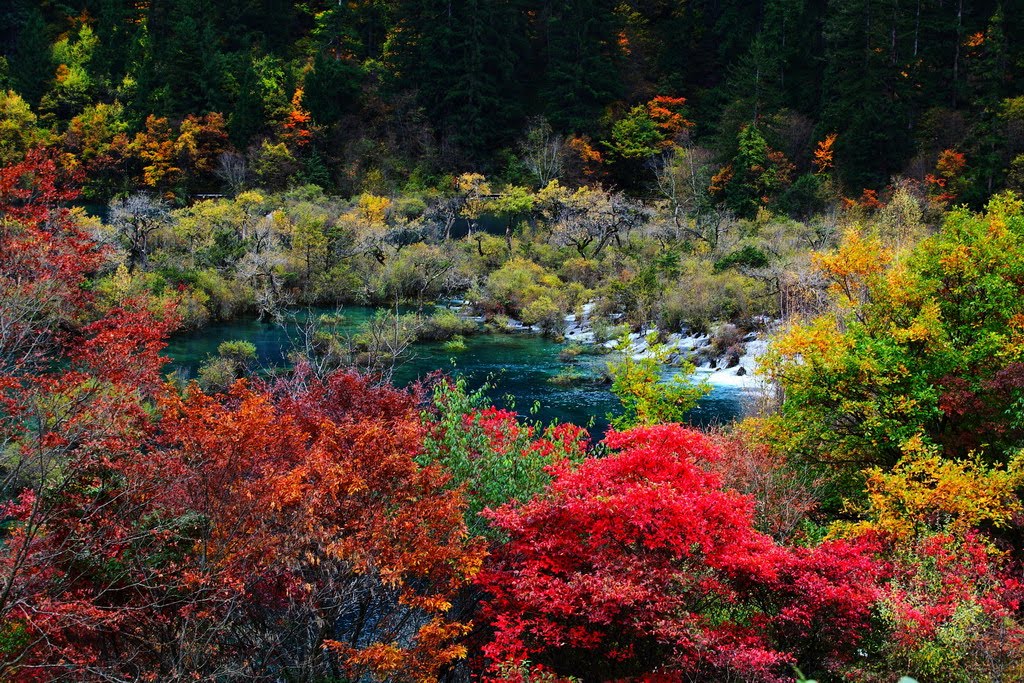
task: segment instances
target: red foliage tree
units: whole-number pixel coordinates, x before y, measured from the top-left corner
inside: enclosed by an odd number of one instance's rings
[[[119,608],[141,588],[140,577],[126,573],[122,557],[139,554],[152,545],[151,530],[140,523],[152,509],[145,503],[152,488],[126,478],[122,466],[139,458],[138,442],[149,426],[148,403],[162,391],[159,351],[172,320],[169,315],[160,322],[143,309],[114,309],[108,317],[83,327],[59,357],[66,370],[7,379],[0,407],[0,437],[4,443],[3,475],[6,493],[20,492],[4,510],[10,526],[0,554],[0,631],[8,637],[0,642],[0,676],[7,680],[48,680],[60,676],[85,680],[96,665],[96,651],[104,631],[115,631],[129,612]],[[70,643],[76,633],[90,644]]]
[[[62,345],[68,344],[89,303],[89,298],[83,288],[86,275],[98,266],[102,253],[73,221],[65,205],[77,196],[53,154],[40,150],[29,152],[26,161],[0,169],[0,403],[4,409],[0,416],[0,453],[8,452],[4,447],[15,435],[24,432],[23,404],[32,391],[33,377],[62,355]],[[0,471],[0,491],[7,487],[10,476]]]
[[[491,597],[484,610],[495,634],[484,650],[494,675],[500,677],[502,668],[530,661],[559,675],[594,680],[632,679],[687,680],[699,675],[714,680],[734,675],[746,680],[777,680],[795,663],[813,670],[826,669],[850,654],[866,624],[873,594],[871,558],[849,544],[834,543],[812,550],[787,551],[753,529],[751,499],[722,488],[720,478],[706,468],[719,455],[711,441],[700,433],[673,425],[636,429],[608,436],[606,446],[619,452],[558,472],[549,492],[522,506],[506,506],[492,514],[492,521],[511,538],[479,580]]]
[[[41,149],[30,151],[24,162],[0,168],[0,374],[15,372],[15,367],[27,363],[31,354],[38,358],[47,352],[43,340],[77,316],[87,300],[82,288],[86,275],[97,267],[101,256],[93,241],[79,229],[70,216],[66,204],[78,195],[69,182],[74,180],[60,165],[55,154]]]
[[[83,284],[102,254],[60,205],[75,195],[61,187],[56,161],[34,152],[24,164],[0,171],[0,344],[0,472],[5,523],[0,551],[0,680],[275,680],[298,677],[380,676],[398,680],[427,680],[464,652],[458,642],[467,625],[448,617],[451,599],[477,570],[482,554],[465,530],[461,493],[450,489],[438,468],[416,465],[423,430],[414,397],[343,373],[321,383],[302,374],[265,390],[239,385],[217,400],[192,389],[182,398],[162,381],[160,349],[175,321],[169,313],[154,318],[146,301],[128,301],[93,323]]]
[[[327,380],[279,385],[273,393],[240,385],[216,400],[193,388],[183,397],[163,390],[151,394],[161,418],[151,422],[142,402],[123,406],[118,438],[99,440],[92,448],[72,447],[72,457],[91,457],[78,486],[55,499],[45,527],[24,542],[26,560],[13,586],[17,599],[2,623],[11,634],[10,669],[1,673],[17,680],[69,676],[79,680],[119,679],[178,680],[192,679],[277,680],[299,676],[375,676],[392,680],[430,680],[444,666],[465,654],[458,642],[467,625],[447,617],[451,599],[480,565],[481,550],[467,537],[460,494],[446,489],[439,469],[419,467],[414,460],[422,434],[415,403],[407,393],[376,387],[354,375],[338,374]],[[18,522],[14,537],[24,533],[35,499],[25,497],[8,511]],[[122,387],[110,393],[127,401],[139,396]],[[117,376],[132,377],[121,363]]]
[[[134,449],[149,424],[147,404],[163,390],[160,376],[162,339],[175,321],[168,315],[156,321],[142,302],[127,301],[100,320],[89,323],[90,298],[84,288],[87,276],[98,266],[103,253],[78,226],[65,205],[77,195],[54,155],[35,150],[22,163],[0,170],[0,495],[7,501],[2,514],[7,518],[0,563],[0,679],[48,679],[78,667],[87,672],[92,663],[91,656],[62,656],[51,671],[37,668],[39,647],[59,647],[65,634],[106,618],[109,593],[88,591],[79,578],[98,567],[108,574],[119,574],[114,558],[141,538],[105,512],[123,506],[117,467]]]
[[[303,148],[313,140],[314,134],[312,116],[302,107],[303,92],[302,88],[297,88],[291,101],[291,107],[285,115],[280,124],[279,138],[292,148]]]
[[[646,104],[647,113],[654,122],[664,139],[662,146],[667,148],[676,142],[684,130],[692,128],[695,124],[684,116],[686,99],[681,97],[661,96],[656,96]]]

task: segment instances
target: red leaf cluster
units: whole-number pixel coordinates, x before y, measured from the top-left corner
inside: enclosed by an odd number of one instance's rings
[[[101,254],[94,242],[74,224],[66,205],[78,196],[70,184],[74,179],[61,165],[55,154],[36,148],[20,163],[0,168],[0,298],[1,314],[17,325],[28,324],[29,319],[47,316],[63,319],[74,317],[88,300],[82,289],[85,277],[99,265]],[[0,345],[11,342],[25,329],[9,330],[5,324]]]
[[[940,153],[936,164],[935,173],[930,173],[925,176],[925,180],[929,186],[929,192],[933,199],[940,202],[949,202],[957,199],[960,193],[961,177],[966,167],[966,156],[962,153],[952,149],[946,149]]]
[[[654,122],[668,145],[675,141],[685,129],[692,128],[695,124],[684,116],[686,99],[681,97],[657,96],[647,103],[647,113]]]
[[[300,373],[273,386],[252,388],[241,382],[217,399],[192,389],[181,396],[162,381],[160,352],[175,321],[170,312],[154,318],[149,301],[126,301],[99,320],[87,322],[90,311],[83,283],[102,255],[59,204],[75,196],[61,188],[56,161],[35,152],[26,163],[0,171],[0,472],[5,522],[0,553],[0,680],[280,680],[303,676],[428,680],[465,652],[459,642],[468,626],[448,616],[453,598],[480,566],[482,549],[466,532],[463,500],[439,469],[416,464],[424,433],[415,396],[342,373],[321,381]]]
[[[20,652],[16,680],[53,677],[69,666],[82,681],[147,673],[155,680],[169,676],[177,668],[208,679],[224,676],[266,681],[308,670],[426,681],[465,652],[458,643],[467,626],[447,616],[453,597],[480,565],[481,549],[467,538],[460,494],[445,487],[442,472],[413,462],[423,430],[410,395],[377,387],[357,376],[341,374],[289,394],[273,394],[240,384],[218,399],[192,390],[182,397],[167,391],[156,397],[160,419],[153,423],[143,415],[119,431],[120,441],[73,446],[68,453],[79,482],[52,505],[46,526],[27,537],[34,499],[26,496],[7,511],[21,522],[14,534],[26,557],[11,583],[17,598],[1,616],[24,633],[31,646]]]
[[[496,676],[506,663],[534,662],[557,674],[590,680],[637,679],[689,680],[693,677],[738,675],[759,680],[780,680],[791,664],[811,662],[818,666],[848,656],[865,628],[873,596],[873,564],[869,555],[845,543],[834,543],[812,550],[787,550],[753,528],[751,499],[723,488],[719,477],[707,468],[720,454],[708,437],[674,424],[610,434],[604,443],[616,453],[558,473],[547,494],[521,506],[506,506],[491,514],[494,523],[511,538],[479,580],[491,597],[484,608],[495,635],[484,651]]]

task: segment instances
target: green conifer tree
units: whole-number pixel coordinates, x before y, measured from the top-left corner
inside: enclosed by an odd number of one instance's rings
[[[15,88],[31,106],[36,107],[54,79],[54,67],[45,19],[39,8],[33,3],[23,2],[19,12],[23,18],[13,53],[9,59],[10,78]]]

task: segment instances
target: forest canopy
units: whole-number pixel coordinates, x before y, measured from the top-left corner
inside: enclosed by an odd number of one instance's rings
[[[848,197],[882,189],[896,175],[932,181],[978,206],[993,192],[1024,184],[1024,106],[1021,102],[1024,18],[1013,6],[992,0],[920,0],[916,2],[773,0],[609,2],[377,0],[341,3],[274,0],[74,0],[12,0],[0,15],[0,127],[7,129],[0,156],[8,162],[33,143],[60,144],[90,174],[85,194],[101,199],[142,186],[183,195],[222,191],[228,181],[214,171],[223,152],[239,154],[263,187],[297,179],[347,194],[421,187],[471,168],[519,183],[534,171],[519,151],[556,141],[567,146],[573,164],[633,189],[648,182],[644,164],[674,140],[671,127],[682,125],[733,174],[748,173],[736,163],[752,150],[743,130],[755,130],[793,179],[825,164],[833,167]],[[731,202],[743,213],[744,190],[733,189]],[[674,119],[672,104],[685,102],[685,116]],[[941,157],[949,150],[964,160]]]

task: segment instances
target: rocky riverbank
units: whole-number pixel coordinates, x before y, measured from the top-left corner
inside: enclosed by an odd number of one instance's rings
[[[763,387],[764,379],[757,374],[758,360],[768,347],[768,334],[778,321],[765,318],[753,320],[755,331],[745,331],[730,323],[720,323],[709,333],[691,333],[687,330],[665,334],[652,326],[639,333],[630,333],[628,351],[634,358],[645,358],[651,353],[647,339],[652,332],[656,334],[661,352],[665,353],[668,367],[677,366],[689,360],[695,367],[694,380],[706,380],[714,386],[756,390]],[[572,314],[565,316],[563,337],[567,343],[585,346],[602,346],[608,350],[617,348],[620,342],[618,338],[608,339],[599,335],[593,320],[594,303],[583,305],[580,315]],[[511,318],[502,318],[499,330],[508,333],[542,334],[543,330],[538,325],[531,326]],[[457,312],[460,317],[480,323],[485,322],[483,317],[473,315],[463,300],[447,302],[445,307]],[[615,323],[615,316],[610,316],[610,322]]]
[[[640,333],[631,333],[627,352],[636,358],[647,357],[651,352],[648,339],[652,332],[657,334],[661,351],[667,354],[668,365],[678,365],[689,360],[696,368],[694,379],[704,379],[713,385],[755,389],[763,385],[764,379],[757,375],[758,359],[766,351],[768,344],[767,334],[777,321],[759,319],[754,321],[759,330],[745,333],[731,323],[721,323],[710,333],[698,334],[685,331],[662,334],[655,328],[649,328]],[[591,322],[593,304],[583,306],[582,316],[570,315],[565,317],[566,328],[565,337],[566,341],[584,345],[600,344],[610,349],[618,347],[619,339],[599,340]]]

